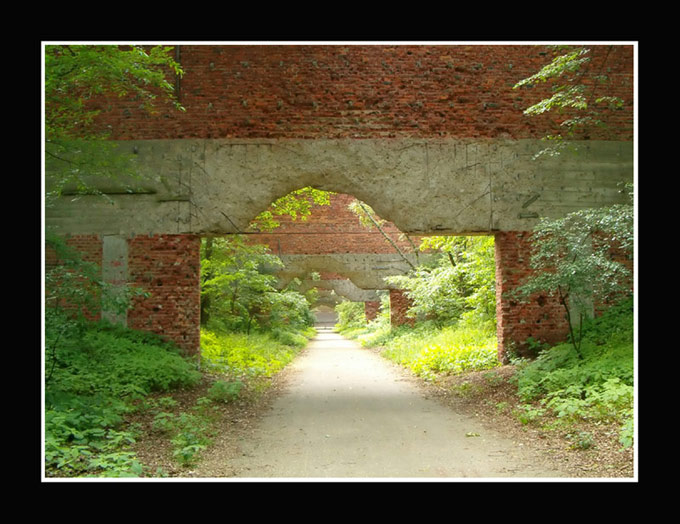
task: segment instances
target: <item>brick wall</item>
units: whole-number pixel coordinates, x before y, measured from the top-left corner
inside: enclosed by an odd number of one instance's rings
[[[128,283],[150,293],[148,298],[138,297],[133,300],[132,309],[127,312],[127,327],[153,332],[170,340],[189,353],[196,353],[199,347],[200,245],[200,238],[192,235],[164,235],[160,236],[139,236],[128,240]],[[79,251],[83,259],[102,266],[102,238],[96,235],[71,236],[67,240],[68,245]],[[55,253],[50,249],[46,249],[45,262],[47,269],[59,263]],[[88,315],[93,319],[101,319],[101,311]]]
[[[102,239],[97,235],[72,235],[65,238],[67,246],[77,251],[82,261],[97,264],[101,270],[102,254]],[[55,251],[50,246],[46,246],[44,254],[45,270],[47,272],[61,263]],[[101,311],[84,311],[85,317],[95,321],[101,319]],[[73,304],[60,304],[60,307],[73,307]],[[100,271],[99,277],[102,275]]]
[[[129,240],[128,270],[130,283],[151,293],[150,298],[136,298],[128,315],[128,324],[130,328],[150,331],[168,337],[189,353],[198,353],[200,337],[200,237],[192,235],[162,235],[158,236],[138,236]]]
[[[412,305],[411,301],[405,294],[403,290],[390,289],[390,319],[393,326],[407,325],[414,326],[415,319],[407,317],[408,310]]]
[[[179,99],[187,111],[181,114],[167,105],[153,117],[140,110],[138,101],[106,100],[96,106],[103,111],[100,121],[117,139],[198,138],[378,138],[401,137],[540,138],[550,130],[549,119],[523,116],[522,110],[543,98],[549,91],[546,86],[512,90],[516,82],[531,75],[551,60],[551,55],[544,45],[183,45],[179,47],[180,61],[185,73],[179,84]],[[609,123],[618,138],[632,140],[633,47],[629,46],[592,45],[591,69],[594,74],[607,74],[611,81],[606,94],[619,96],[627,102],[625,108],[612,114]],[[608,138],[604,134],[589,138]]]
[[[366,320],[369,322],[377,318],[379,314],[380,308],[380,301],[364,301],[365,314]]]
[[[179,49],[181,64],[187,74],[179,81],[179,99],[187,112],[179,113],[167,106],[160,106],[158,114],[152,116],[140,110],[138,100],[101,100],[97,106],[103,111],[98,123],[110,132],[113,139],[257,138],[438,138],[539,138],[550,132],[559,121],[524,116],[522,110],[548,94],[547,85],[513,91],[513,84],[537,71],[551,59],[544,46],[500,45],[411,46],[237,45],[182,45]],[[138,301],[128,317],[129,326],[164,333],[192,352],[198,348],[199,310],[199,238],[181,236],[136,237],[129,242],[129,271],[133,282],[154,292],[152,298]],[[503,298],[503,292],[514,287],[529,264],[524,235],[508,232],[496,236],[499,352],[503,353],[509,341],[529,338],[551,339],[564,333],[563,313],[547,298],[525,306]],[[608,116],[610,134],[592,134],[586,138],[633,140],[633,47],[593,46],[592,72],[607,74],[612,81],[605,94],[623,97],[626,107]],[[307,252],[313,243],[320,252],[355,252],[366,249],[392,250],[384,241],[375,243],[357,229],[345,241],[329,244],[320,230],[308,230],[301,238],[271,236],[272,251]],[[94,258],[101,257],[94,239],[74,238],[70,241]],[[329,220],[314,225],[330,231],[334,227]],[[398,307],[393,305],[394,322],[402,322]],[[403,299],[395,291],[392,304],[402,304]]]
[[[274,254],[281,255],[312,254],[373,253],[397,253],[394,248],[374,226],[368,229],[361,224],[357,216],[346,207],[354,200],[354,196],[342,194],[333,194],[330,200],[330,205],[314,206],[308,220],[294,220],[288,216],[276,217],[281,225],[270,233],[260,233],[247,235],[250,242],[268,245]],[[400,239],[401,233],[393,223],[386,222],[381,227],[404,253],[413,253],[413,247],[406,239]],[[416,247],[420,244],[419,236],[412,241]]]
[[[509,296],[532,273],[529,265],[531,255],[530,232],[504,232],[495,234],[497,318],[498,352],[500,360],[506,360],[509,351],[513,350],[519,354],[526,354],[527,348],[526,339],[531,338],[539,342],[556,343],[564,341],[568,333],[568,326],[563,306],[558,302],[557,298],[540,294],[533,295],[526,303]]]

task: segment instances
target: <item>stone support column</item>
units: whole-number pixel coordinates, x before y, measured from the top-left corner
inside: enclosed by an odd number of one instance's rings
[[[365,314],[367,322],[370,322],[378,317],[380,306],[380,301],[364,301],[365,310]]]
[[[200,236],[188,235],[147,235],[132,237],[128,242],[128,270],[130,283],[141,288],[151,294],[148,298],[138,298],[134,300],[133,307],[128,313],[128,327],[154,332],[174,342],[189,354],[198,354],[200,341]]]
[[[413,326],[415,320],[406,316],[409,308],[412,304],[411,300],[406,296],[403,290],[391,289],[390,292],[390,317],[392,326],[408,325]]]
[[[568,333],[568,326],[564,309],[556,297],[545,294],[532,295],[525,303],[510,294],[531,275],[530,259],[531,255],[530,232],[514,232],[500,232],[495,235],[496,294],[498,352],[499,360],[507,363],[509,354],[513,352],[519,355],[529,355],[530,346],[528,340],[553,344],[565,340]]]

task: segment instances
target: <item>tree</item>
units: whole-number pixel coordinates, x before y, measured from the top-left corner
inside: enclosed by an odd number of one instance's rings
[[[387,282],[406,290],[406,294],[414,303],[408,314],[430,319],[441,325],[453,323],[464,316],[474,316],[477,321],[488,322],[495,322],[495,279],[494,238],[490,236],[437,236],[423,238],[420,248],[422,251],[435,249],[439,251],[439,256],[434,258],[429,264],[421,264],[405,275],[386,277]]]
[[[265,329],[288,328],[297,328],[308,325],[312,319],[310,308],[310,298],[294,290],[295,283],[282,290],[277,289],[277,280],[273,272],[284,265],[280,259],[269,252],[267,246],[248,244],[241,235],[228,237],[203,239],[201,252],[202,274],[201,307],[201,323],[204,327],[219,325],[228,331],[242,331],[249,333],[254,326]]]
[[[580,135],[587,134],[587,130],[596,127],[606,127],[605,116],[608,111],[620,109],[625,102],[619,97],[600,94],[599,89],[609,81],[606,72],[606,62],[612,46],[608,47],[603,61],[595,73],[590,68],[592,57],[591,49],[581,46],[576,47],[564,46],[551,46],[555,53],[563,52],[536,73],[518,82],[513,89],[530,87],[543,83],[552,83],[552,95],[525,109],[524,114],[535,117],[552,111],[563,116],[560,125],[562,132],[546,135],[545,139],[553,141],[555,145],[544,149],[539,154],[556,155],[567,146],[565,139],[572,139]]]
[[[178,111],[183,109],[175,99],[173,83],[167,78],[184,74],[181,68],[170,56],[171,47],[157,46],[148,49],[142,46],[94,45],[46,45],[44,51],[44,115],[45,169],[49,179],[47,199],[60,196],[66,188],[77,194],[100,194],[87,179],[92,176],[117,177],[136,174],[131,157],[115,154],[115,144],[106,140],[110,133],[98,126],[96,118],[102,111],[97,106],[110,98],[132,98],[143,111],[154,113],[159,103],[170,102]]]
[[[593,303],[611,304],[632,293],[632,266],[634,241],[634,205],[628,204],[604,208],[583,210],[571,213],[561,219],[542,219],[534,230],[532,237],[533,252],[531,262],[534,273],[516,291],[518,296],[525,299],[533,293],[544,292],[556,297],[565,310],[572,344],[580,358],[581,341],[580,330],[585,314],[593,309]]]
[[[542,219],[535,228],[532,237],[534,252],[530,261],[535,273],[517,289],[515,295],[525,299],[535,292],[546,292],[557,297],[565,310],[571,341],[580,358],[580,329],[584,315],[593,309],[593,302],[607,303],[632,292],[630,267],[633,257],[634,223],[633,189],[631,185],[628,189],[631,197],[630,204],[578,211],[554,220]],[[553,82],[552,95],[527,108],[523,113],[534,116],[554,111],[567,116],[561,124],[565,134],[549,135],[545,139],[556,141],[557,146],[543,150],[539,154],[559,154],[569,143],[566,139],[573,139],[580,134],[587,137],[589,128],[606,127],[605,115],[610,111],[620,109],[624,103],[621,98],[600,93],[608,81],[605,65],[612,47],[607,46],[602,62],[595,71],[590,70],[592,50],[583,46],[554,46],[555,52],[562,52],[535,74],[517,83],[514,87],[519,88],[545,82]],[[615,260],[615,251],[623,256],[624,262]]]
[[[280,259],[269,253],[265,245],[248,245],[239,235],[221,238],[203,239],[201,259],[203,278],[201,295],[202,303],[202,322],[205,326],[213,317],[219,317],[228,328],[237,331],[249,331],[257,313],[265,311],[268,305],[268,293],[276,292],[276,278],[266,271],[283,266]]]
[[[251,229],[262,231],[270,231],[280,226],[280,222],[274,217],[288,215],[294,220],[299,219],[303,221],[307,219],[310,215],[314,206],[330,205],[330,197],[335,193],[320,190],[310,187],[306,187],[294,191],[274,201],[269,208],[258,215],[251,224]]]

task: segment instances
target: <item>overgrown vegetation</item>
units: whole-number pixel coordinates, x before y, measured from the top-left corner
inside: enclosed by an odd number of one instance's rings
[[[45,468],[47,476],[100,476],[113,477],[142,475],[143,468],[129,448],[137,436],[136,429],[125,424],[125,416],[137,409],[138,403],[151,393],[166,392],[198,384],[200,376],[194,365],[183,357],[177,349],[152,334],[137,332],[102,322],[77,320],[64,316],[63,323],[71,328],[56,334],[53,329],[46,329],[46,338],[53,343],[59,338],[57,349],[44,355],[47,374],[45,382]]]
[[[413,304],[407,314],[416,320],[413,327],[394,327],[390,325],[389,296],[385,295],[381,303],[381,313],[377,319],[367,325],[362,304],[342,303],[335,308],[339,314],[338,331],[366,346],[380,346],[384,348],[383,355],[408,368],[421,377],[431,380],[438,374],[456,373],[493,368],[498,365],[495,325],[494,252],[493,237],[430,237],[423,240],[420,250],[437,250],[428,262],[415,267],[406,275],[386,278],[390,284],[403,288]]]
[[[175,99],[173,77],[181,77],[184,71],[172,57],[172,47],[162,46],[77,45],[65,44],[61,45],[46,45],[44,52],[44,121],[45,141],[46,203],[63,195],[103,194],[92,182],[93,178],[115,180],[119,185],[124,175],[129,183],[138,177],[132,155],[123,155],[118,151],[114,142],[106,141],[111,129],[97,125],[97,117],[109,104],[101,102],[110,99],[135,98],[135,108],[149,114],[157,113],[159,105],[170,104],[177,111],[185,110]]]
[[[145,412],[153,416],[152,432],[168,439],[172,445],[174,459],[181,465],[192,465],[214,437],[215,405],[236,401],[245,389],[256,390],[266,386],[266,380],[284,367],[316,331],[310,327],[311,317],[306,299],[290,290],[280,294],[284,297],[273,301],[266,322],[260,322],[251,333],[232,331],[215,317],[210,330],[202,331],[202,372],[194,360],[187,359],[175,346],[150,333],[134,331],[102,321],[88,320],[88,312],[96,311],[107,300],[106,285],[100,280],[98,266],[84,261],[56,237],[49,243],[59,254],[61,263],[46,272],[45,345],[44,363],[45,375],[45,471],[47,476],[71,477],[94,476],[114,477],[152,475],[135,456],[133,445],[140,435],[140,428],[128,422],[129,417]],[[206,394],[189,411],[172,413],[173,393],[186,388],[193,388],[206,379],[212,382]],[[123,310],[130,304],[123,299],[133,293],[115,293],[115,304]],[[245,326],[242,321],[231,326]]]
[[[617,207],[593,212],[580,212],[554,223],[542,222],[535,239],[536,257],[551,255],[549,267],[535,267],[538,271],[522,291],[553,290],[548,284],[562,285],[565,295],[569,289],[576,296],[610,300],[600,316],[582,318],[578,334],[572,328],[569,339],[551,348],[535,342],[538,356],[535,360],[514,359],[510,366],[517,400],[514,406],[504,405],[521,424],[546,424],[546,429],[577,427],[583,423],[609,424],[618,428],[620,446],[632,447],[634,436],[634,319],[627,256],[617,262],[611,258],[609,249],[613,242],[619,248],[632,248],[630,210]],[[438,246],[443,255],[430,268],[413,270],[407,276],[390,279],[404,285],[414,304],[409,314],[416,319],[414,326],[392,327],[389,320],[389,298],[384,296],[379,317],[367,324],[361,303],[343,302],[336,309],[339,315],[338,331],[368,347],[379,347],[382,355],[404,366],[428,381],[436,382],[445,377],[475,371],[491,370],[499,366],[494,319],[490,316],[493,285],[488,239],[439,239],[427,241],[424,247]],[[585,449],[594,445],[587,432],[577,434],[575,447]],[[604,248],[582,248],[583,238],[593,237],[595,230]],[[551,249],[557,245],[554,237],[571,239],[572,249]],[[560,270],[568,274],[568,282],[560,280]],[[446,293],[437,294],[436,290],[447,285]],[[565,307],[575,306],[575,300],[565,301]],[[616,233],[614,240],[604,232]],[[596,285],[583,283],[599,279]]]
[[[517,362],[517,372],[513,379],[523,405],[518,409],[533,413],[535,419],[548,412],[557,417],[564,424],[585,420],[614,423],[620,427],[620,443],[626,447],[632,446],[634,431],[634,337],[633,298],[623,301],[608,310],[599,318],[586,320],[579,350],[569,343],[560,344],[542,352],[534,361]]]

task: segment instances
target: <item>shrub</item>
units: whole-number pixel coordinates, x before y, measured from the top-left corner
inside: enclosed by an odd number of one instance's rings
[[[497,354],[497,343],[495,335],[489,334],[486,330],[466,325],[460,325],[456,327],[450,327],[424,334],[411,334],[400,337],[388,346],[387,356],[394,356],[405,364],[417,374],[424,377],[431,377],[435,374],[455,374],[467,371],[490,369],[499,365]]]
[[[240,392],[244,385],[241,381],[228,381],[218,380],[212,385],[208,391],[208,398],[214,401],[226,403],[234,400],[238,397]]]
[[[150,334],[137,332],[105,323],[78,322],[75,328],[61,333],[58,352],[50,352],[45,355],[46,372],[45,395],[45,466],[47,474],[53,476],[80,476],[84,475],[117,476],[137,475],[141,473],[141,465],[126,448],[136,438],[133,432],[123,430],[124,415],[132,409],[132,402],[154,391],[168,391],[174,388],[195,385],[201,377],[192,364],[184,358],[175,347]]]
[[[335,327],[339,330],[343,330],[351,328],[365,327],[366,323],[365,311],[363,302],[358,302],[344,301],[336,305],[335,310],[338,314],[338,322]]]
[[[579,354],[572,344],[565,343],[546,350],[536,359],[520,368],[513,378],[517,385],[519,395],[525,401],[539,401],[560,418],[607,420],[618,421],[621,425],[621,442],[625,445],[631,445],[633,428],[632,423],[634,398],[633,321],[632,300],[627,300],[585,325]]]
[[[278,331],[277,337],[270,333],[253,333],[249,335],[216,331],[202,330],[201,335],[201,355],[203,365],[209,369],[226,374],[235,378],[252,378],[269,377],[279,371],[290,362],[308,340],[299,334]]]

